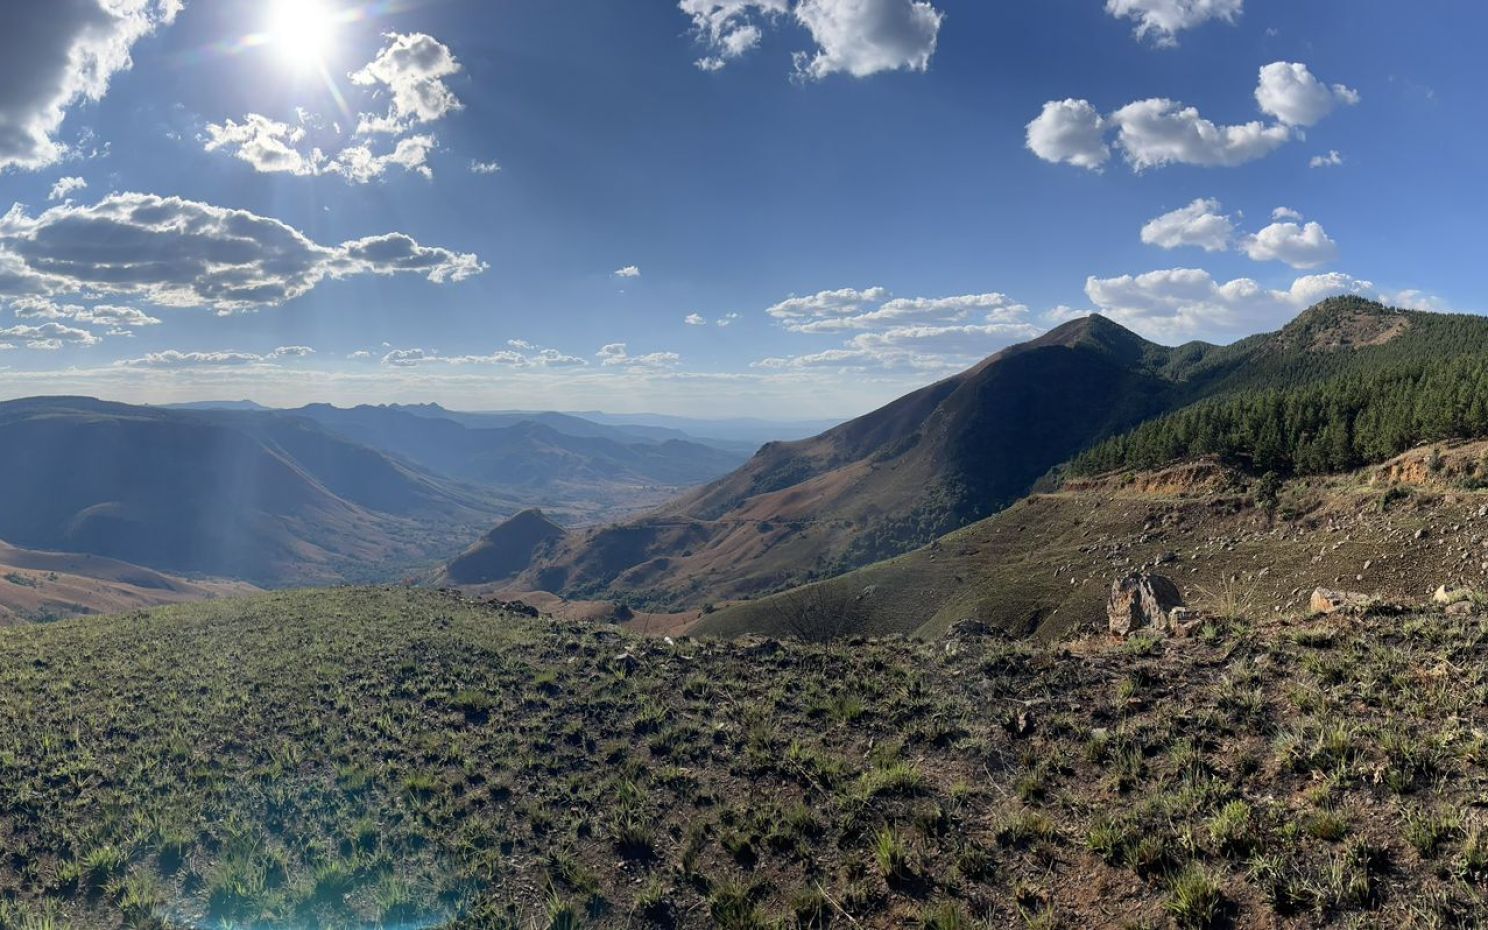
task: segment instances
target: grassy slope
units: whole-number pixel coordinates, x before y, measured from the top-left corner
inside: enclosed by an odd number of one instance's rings
[[[207,580],[189,580],[161,574],[145,568],[95,556],[21,549],[0,542],[0,624],[53,619],[81,614],[115,613],[167,604],[245,595],[257,589],[245,583]]]
[[[1315,586],[1338,587],[1415,600],[1444,582],[1488,578],[1486,491],[1473,489],[1488,443],[1445,445],[1439,473],[1427,469],[1431,449],[1418,449],[1384,465],[1341,476],[1295,481],[1284,486],[1274,519],[1255,503],[1256,482],[1215,467],[1188,466],[1072,485],[1055,493],[1034,495],[1002,513],[942,538],[934,545],[823,583],[866,598],[874,608],[875,632],[938,634],[956,620],[973,616],[1016,634],[1053,639],[1102,624],[1111,581],[1171,553],[1174,559],[1155,570],[1173,577],[1192,604],[1212,607],[1235,602],[1266,613],[1302,609]],[[704,617],[694,632],[723,636],[779,631],[775,598],[740,603]]]
[[[0,928],[196,925],[205,913],[238,927],[388,926],[461,910],[469,927],[572,926],[551,919],[569,907],[585,927],[804,925],[970,927],[1204,926],[1211,910],[1238,928],[1480,925],[1488,848],[1476,802],[1488,787],[1488,622],[1474,617],[1374,618],[1280,628],[1211,627],[1204,637],[1167,644],[1086,642],[1053,649],[991,640],[865,642],[844,648],[631,640],[607,629],[521,619],[432,592],[345,589],[167,608],[152,613],[0,632]]]

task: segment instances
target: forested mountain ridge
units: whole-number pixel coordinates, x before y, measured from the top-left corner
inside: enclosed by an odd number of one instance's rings
[[[1244,364],[1222,376],[1223,390],[1102,442],[1073,459],[1069,473],[1086,475],[1126,468],[1152,468],[1193,456],[1214,454],[1255,473],[1318,474],[1342,471],[1382,461],[1421,443],[1488,435],[1488,322],[1481,317],[1395,310],[1355,298],[1340,298],[1320,304],[1271,337],[1255,341],[1242,352],[1220,350],[1195,366],[1189,375],[1200,384],[1234,363],[1213,357],[1223,353]]]

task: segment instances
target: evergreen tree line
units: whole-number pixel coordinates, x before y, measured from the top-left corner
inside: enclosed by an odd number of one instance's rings
[[[1259,474],[1300,475],[1343,471],[1383,461],[1424,442],[1488,436],[1488,355],[1476,354],[1432,362],[1416,360],[1385,369],[1351,373],[1302,387],[1250,390],[1199,403],[1151,421],[1089,449],[1071,462],[1071,472],[1086,475],[1124,469],[1153,468],[1196,455],[1215,454]]]

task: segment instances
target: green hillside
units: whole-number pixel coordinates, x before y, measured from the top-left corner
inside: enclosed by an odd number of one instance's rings
[[[1482,925],[1488,846],[1479,800],[1487,787],[1488,626],[1482,618],[1434,614],[1253,627],[1246,619],[1214,621],[1195,640],[1034,646],[983,636],[931,642],[862,641],[849,646],[638,640],[606,628],[521,617],[432,591],[341,589],[169,608],[143,614],[0,631],[0,927],[470,928],[771,927],[1437,927]]]

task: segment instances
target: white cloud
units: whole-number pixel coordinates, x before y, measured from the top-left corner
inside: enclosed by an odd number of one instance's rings
[[[768,368],[861,367],[939,370],[959,368],[1017,340],[1037,335],[1039,328],[1028,322],[1028,308],[1003,294],[991,293],[935,298],[893,298],[884,287],[861,289],[846,288],[783,300],[765,311],[788,331],[803,334],[844,334],[846,338],[841,347],[802,355],[766,358],[754,366]]]
[[[1177,44],[1177,33],[1212,20],[1220,20],[1231,23],[1242,13],[1244,0],[1107,0],[1105,11],[1115,17],[1122,17],[1136,21],[1135,34],[1138,39],[1150,38],[1157,46],[1173,46]]]
[[[1292,220],[1300,221],[1304,218],[1300,212],[1288,207],[1280,206],[1272,210],[1272,219],[1276,221]]]
[[[372,62],[349,76],[353,83],[380,89],[392,95],[389,110],[385,116],[362,114],[356,130],[358,134],[383,133],[399,134],[414,126],[436,121],[464,107],[444,80],[460,72],[461,66],[447,47],[430,36],[419,33],[404,34],[390,33],[386,37],[389,41]]]
[[[434,137],[425,133],[398,139],[392,152],[376,156],[368,145],[348,146],[335,159],[325,164],[322,171],[341,175],[352,183],[366,183],[383,175],[390,166],[397,166],[428,179],[433,177],[432,170],[427,164],[427,156],[436,144]]]
[[[212,152],[225,149],[260,172],[305,175],[317,174],[325,160],[319,149],[304,155],[295,147],[305,138],[304,126],[291,126],[256,113],[248,113],[241,124],[230,119],[221,124],[207,124],[206,129],[208,136],[204,143],[205,151]]]
[[[727,327],[733,324],[738,319],[739,314],[735,312],[730,312],[719,318],[715,322],[718,327]]]
[[[1311,168],[1319,168],[1336,167],[1344,164],[1344,159],[1341,155],[1338,150],[1331,150],[1325,155],[1313,156],[1308,163]]]
[[[703,316],[697,313],[690,313],[684,319],[684,323],[690,326],[701,326],[706,325],[707,321]]]
[[[484,175],[495,174],[502,170],[501,165],[495,161],[488,161],[484,162],[472,159],[469,165],[469,169],[471,173]]]
[[[367,143],[347,146],[334,156],[328,156],[319,148],[304,149],[302,145],[306,137],[305,125],[293,126],[250,112],[240,124],[230,119],[221,124],[208,124],[204,149],[209,152],[223,150],[246,162],[260,173],[284,173],[299,176],[339,175],[351,183],[366,183],[383,176],[389,167],[396,166],[428,178],[432,177],[432,170],[427,164],[427,157],[436,145],[434,137],[425,133],[396,140],[392,150],[378,156]]]
[[[147,368],[226,367],[262,365],[272,360],[274,356],[232,351],[197,351],[185,352],[172,349],[148,354],[142,357],[118,360],[113,364],[118,367]]]
[[[1152,98],[1131,103],[1115,111],[1108,122],[1118,128],[1117,143],[1134,169],[1141,170],[1173,164],[1219,167],[1233,167],[1268,155],[1291,139],[1291,130],[1285,125],[1266,125],[1259,121],[1233,125],[1219,125],[1201,116],[1197,109],[1168,99]]]
[[[1274,222],[1254,235],[1245,237],[1238,245],[1253,261],[1277,260],[1299,269],[1310,269],[1334,260],[1338,252],[1336,243],[1329,237],[1320,224],[1311,221],[1302,226],[1295,222]]]
[[[1262,67],[1255,96],[1261,111],[1276,118],[1287,126],[1312,127],[1340,104],[1349,105],[1357,104],[1360,98],[1357,92],[1341,84],[1325,85],[1316,78],[1304,64],[1292,62],[1275,62]]]
[[[602,347],[595,355],[601,360],[601,365],[607,367],[623,366],[627,367],[656,368],[674,365],[681,361],[680,355],[674,352],[654,352],[637,356],[629,355],[627,343],[612,343]]]
[[[46,297],[28,296],[13,299],[10,305],[16,317],[22,319],[69,320],[75,322],[113,327],[116,335],[121,328],[134,328],[159,325],[162,321],[135,308],[105,304],[99,304],[89,307],[73,304],[60,304]]]
[[[1056,163],[1066,163],[1092,170],[1101,168],[1110,157],[1110,146],[1104,141],[1105,120],[1087,100],[1066,99],[1046,102],[1040,115],[1026,125],[1026,146],[1043,160]]]
[[[917,0],[799,0],[795,10],[796,19],[809,30],[818,47],[815,54],[797,53],[798,72],[816,80],[837,73],[844,73],[860,78],[892,70],[926,71],[935,51],[944,16],[928,2]]]
[[[487,269],[475,255],[422,246],[401,232],[369,237],[333,246],[320,245],[285,223],[252,213],[179,198],[133,193],[111,194],[92,206],[60,205],[31,218],[19,204],[0,220],[0,296],[130,295],[160,306],[209,307],[223,313],[272,306],[302,295],[323,281],[363,274],[416,273],[435,283],[458,282]]]
[[[1141,239],[1143,243],[1169,249],[1187,246],[1198,247],[1210,252],[1221,252],[1229,249],[1236,228],[1230,217],[1222,213],[1222,204],[1216,199],[1199,198],[1187,206],[1162,215],[1146,223],[1141,230]]]
[[[97,345],[103,339],[89,331],[54,322],[48,322],[40,325],[19,325],[0,329],[0,339],[7,338],[26,340],[29,348],[44,350],[53,350],[61,348],[65,344],[83,346]]]
[[[705,71],[718,71],[759,45],[765,28],[787,15],[809,32],[817,48],[795,53],[796,74],[809,79],[821,79],[840,72],[860,78],[893,70],[925,71],[934,54],[944,15],[926,0],[680,0],[679,8],[692,19],[694,31],[711,53],[697,60],[696,66]]]
[[[375,357],[371,351],[365,350],[358,350],[350,353],[345,357],[351,360],[369,360]]]
[[[88,186],[86,180],[80,177],[62,177],[55,182],[48,195],[48,201],[59,201],[68,199],[72,193],[84,189]]]
[[[102,100],[115,73],[131,67],[130,49],[140,39],[173,20],[180,8],[179,0],[50,0],[44,3],[8,3],[0,38],[0,168],[38,169],[61,160],[69,148],[56,138],[69,109],[77,102]]]
[[[93,324],[133,328],[160,325],[162,321],[135,308],[113,305],[100,304],[75,314],[72,318],[80,322]]]
[[[393,368],[413,368],[427,366],[492,366],[519,369],[554,369],[584,367],[588,364],[584,359],[567,355],[555,349],[543,349],[530,353],[507,350],[498,350],[485,355],[472,354],[447,356],[436,351],[414,348],[389,351],[382,359],[382,364]],[[518,344],[527,348],[535,348],[520,340],[510,340],[509,344]]]
[[[1088,297],[1101,313],[1147,337],[1175,341],[1201,336],[1219,337],[1242,335],[1276,328],[1304,309],[1329,296],[1341,294],[1375,294],[1374,284],[1339,273],[1306,276],[1296,279],[1288,290],[1267,289],[1249,277],[1219,283],[1205,270],[1177,268],[1109,278],[1089,277],[1085,289]]]
[[[634,265],[628,265],[613,271],[613,276],[621,278],[639,278],[641,275],[640,269]]]
[[[1339,103],[1357,103],[1358,94],[1342,85],[1323,86],[1303,64],[1276,62],[1262,67],[1255,97],[1261,111],[1276,122],[1256,120],[1224,126],[1202,116],[1197,108],[1166,98],[1150,98],[1130,103],[1103,117],[1089,101],[1072,99],[1045,102],[1042,113],[1027,125],[1027,147],[1045,161],[1067,163],[1091,170],[1100,170],[1111,152],[1105,133],[1115,130],[1115,142],[1132,168],[1138,171],[1175,164],[1232,167],[1262,158],[1293,139],[1302,137],[1302,129],[1318,122]]]
[[[310,356],[316,354],[316,349],[306,346],[295,345],[291,346],[282,346],[275,349],[267,356],[270,358],[276,359],[285,358],[305,358]]]

